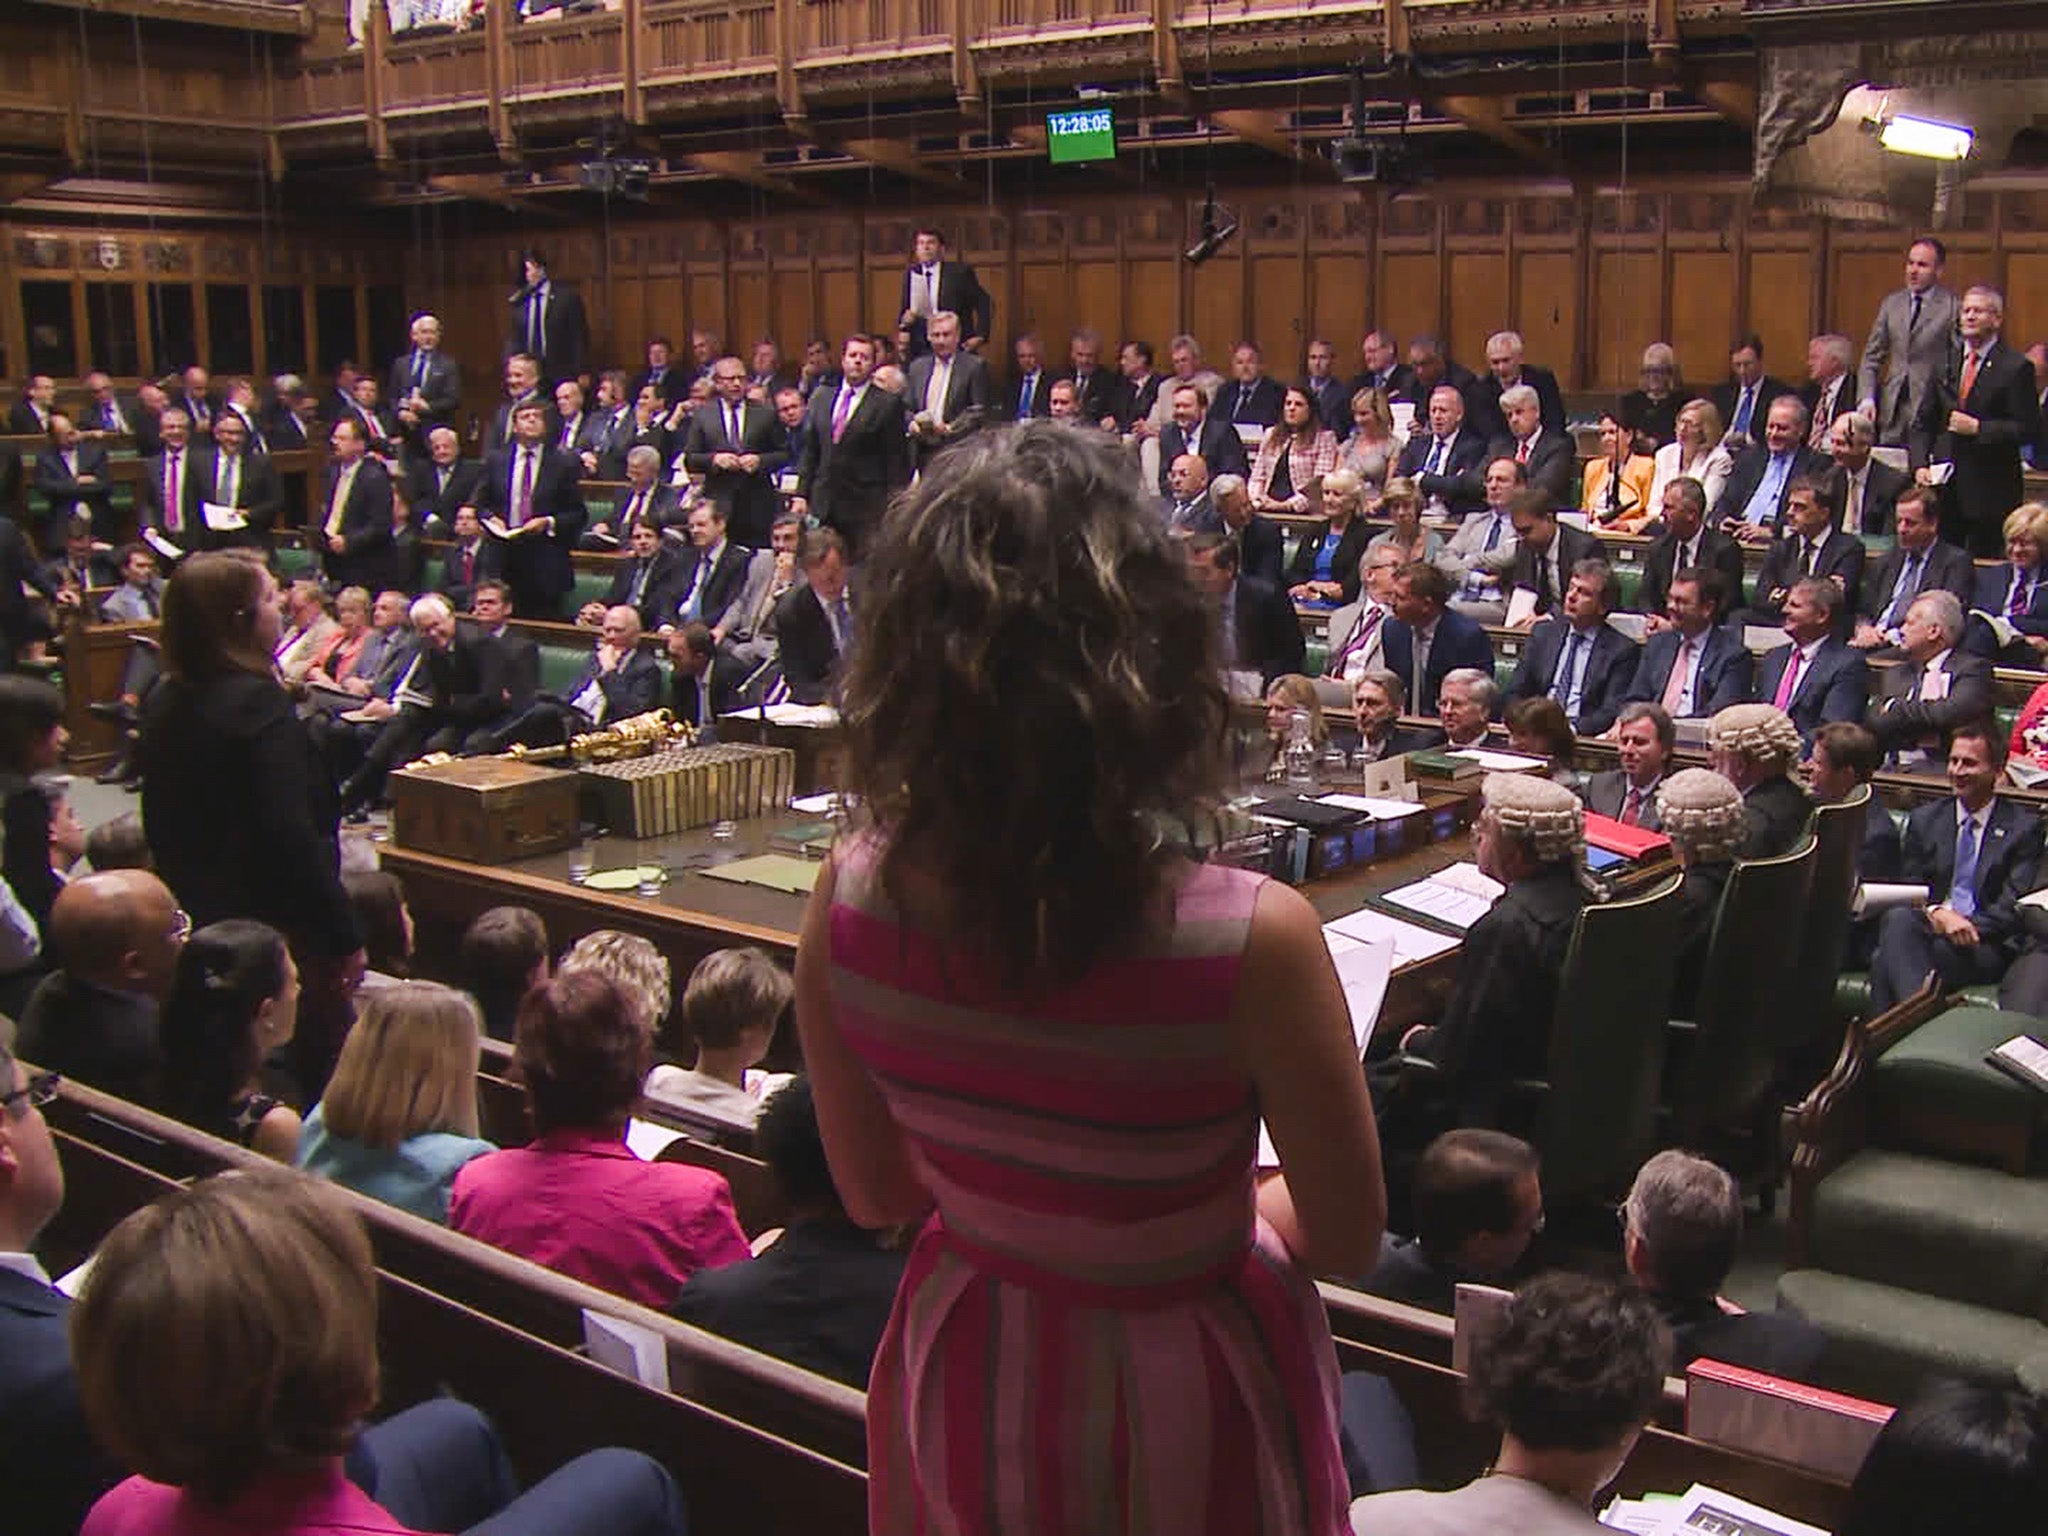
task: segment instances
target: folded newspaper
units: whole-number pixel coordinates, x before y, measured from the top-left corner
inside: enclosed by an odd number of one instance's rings
[[[1602,1511],[1599,1523],[1640,1536],[1829,1536],[1824,1529],[1794,1519],[1706,1485],[1696,1484],[1678,1497],[1657,1496],[1636,1500],[1616,1498]]]

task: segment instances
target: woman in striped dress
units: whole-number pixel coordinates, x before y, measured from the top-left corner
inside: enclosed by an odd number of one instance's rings
[[[1170,821],[1212,800],[1228,713],[1216,666],[1218,618],[1188,581],[1113,444],[1036,422],[979,436],[942,457],[886,522],[869,564],[844,700],[851,787],[864,796],[873,824],[841,844],[816,887],[797,956],[799,1024],[827,1147],[850,1215],[864,1226],[924,1221],[869,1388],[871,1529],[879,1536],[1149,1536],[1335,1536],[1346,1529],[1334,1354],[1310,1273],[1360,1273],[1375,1255],[1385,1210],[1377,1140],[1342,996],[1313,911],[1295,892],[1232,869],[1190,863],[1160,834]],[[1284,1169],[1258,1182],[1253,1152],[1263,1116]]]

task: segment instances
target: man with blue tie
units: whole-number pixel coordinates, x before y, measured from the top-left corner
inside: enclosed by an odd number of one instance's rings
[[[1639,646],[1605,622],[1620,593],[1612,567],[1603,560],[1587,558],[1573,564],[1561,612],[1536,625],[1505,693],[1509,700],[1547,696],[1559,702],[1577,735],[1599,735],[1615,724],[1637,666]]]
[[[800,704],[822,704],[831,698],[853,637],[853,617],[848,596],[846,545],[835,531],[821,528],[805,536],[799,558],[804,578],[777,605],[774,618],[784,690],[789,700]]]
[[[1985,721],[1960,726],[1951,734],[1946,769],[1954,798],[1920,805],[1909,815],[1901,842],[1902,881],[1928,887],[1928,908],[1894,907],[1881,918],[1871,974],[1873,1017],[1917,991],[1930,971],[1938,976],[1944,990],[1998,982],[2013,959],[2022,931],[2016,902],[2035,888],[2043,848],[2041,819],[2030,810],[1998,795],[1995,790],[2006,761],[2005,737]]]
[[[1750,334],[1740,338],[1730,353],[1730,380],[1709,392],[1709,398],[1716,406],[1722,421],[1728,425],[1727,438],[1731,451],[1754,443],[1758,438],[1772,402],[1783,395],[1796,394],[1789,385],[1764,373],[1764,346],[1759,336]]]
[[[455,361],[440,350],[442,328],[437,316],[423,312],[414,318],[410,330],[411,348],[392,363],[386,397],[393,403],[408,442],[416,449],[424,445],[431,428],[453,423],[461,401],[460,373]]]
[[[1465,428],[1465,402],[1462,393],[1448,384],[1431,389],[1426,408],[1427,430],[1412,432],[1399,460],[1399,474],[1414,481],[1425,502],[1425,510],[1435,515],[1463,516],[1479,509],[1486,500],[1483,484],[1489,453],[1483,435]]]
[[[1004,397],[1009,418],[1018,421],[1050,415],[1051,374],[1044,368],[1038,338],[1033,333],[1026,333],[1016,338],[1013,344],[1016,374]]]
[[[1828,461],[1805,446],[1809,414],[1795,395],[1785,394],[1772,401],[1765,415],[1762,442],[1747,449],[1736,459],[1713,512],[1716,525],[1743,544],[1765,546],[1778,536],[1788,490],[1793,481],[1802,477],[1817,479],[1828,468]]]
[[[522,253],[522,287],[510,299],[513,314],[507,335],[507,353],[524,353],[538,361],[540,378],[554,381],[581,374],[589,345],[589,327],[580,295],[551,279],[544,255],[536,249]]]
[[[1231,361],[1232,380],[1219,390],[1215,409],[1236,429],[1251,427],[1268,430],[1280,421],[1283,395],[1277,383],[1263,373],[1261,355],[1257,345],[1242,341],[1233,351]]]
[[[660,627],[665,629],[699,621],[715,628],[743,585],[752,552],[728,540],[726,513],[717,503],[707,501],[690,508],[687,525],[694,557],[677,579],[678,598],[674,612],[661,616]]]
[[[1952,592],[1967,611],[1974,585],[1974,565],[1965,551],[1938,538],[1939,521],[1932,489],[1911,485],[1899,494],[1894,511],[1895,545],[1866,577],[1862,585],[1861,610],[1850,644],[1869,652],[1900,643],[1903,623],[1913,601],[1924,592],[1939,590]]]

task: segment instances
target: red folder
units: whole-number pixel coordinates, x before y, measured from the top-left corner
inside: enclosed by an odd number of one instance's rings
[[[1669,848],[1671,840],[1662,833],[1637,826],[1631,826],[1609,817],[1588,811],[1584,817],[1584,837],[1588,844],[1633,860],[1640,860]]]
[[[1686,1433],[1694,1438],[1795,1467],[1845,1484],[1852,1480],[1873,1440],[1895,1410],[1890,1407],[1701,1357],[1687,1366]]]

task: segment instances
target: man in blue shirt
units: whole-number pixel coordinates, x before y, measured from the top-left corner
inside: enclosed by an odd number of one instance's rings
[[[1714,510],[1714,522],[1741,543],[1763,545],[1778,536],[1788,485],[1801,476],[1817,477],[1827,469],[1827,462],[1805,445],[1809,412],[1795,396],[1782,395],[1772,401],[1766,414],[1762,443],[1747,449],[1737,458]]]

